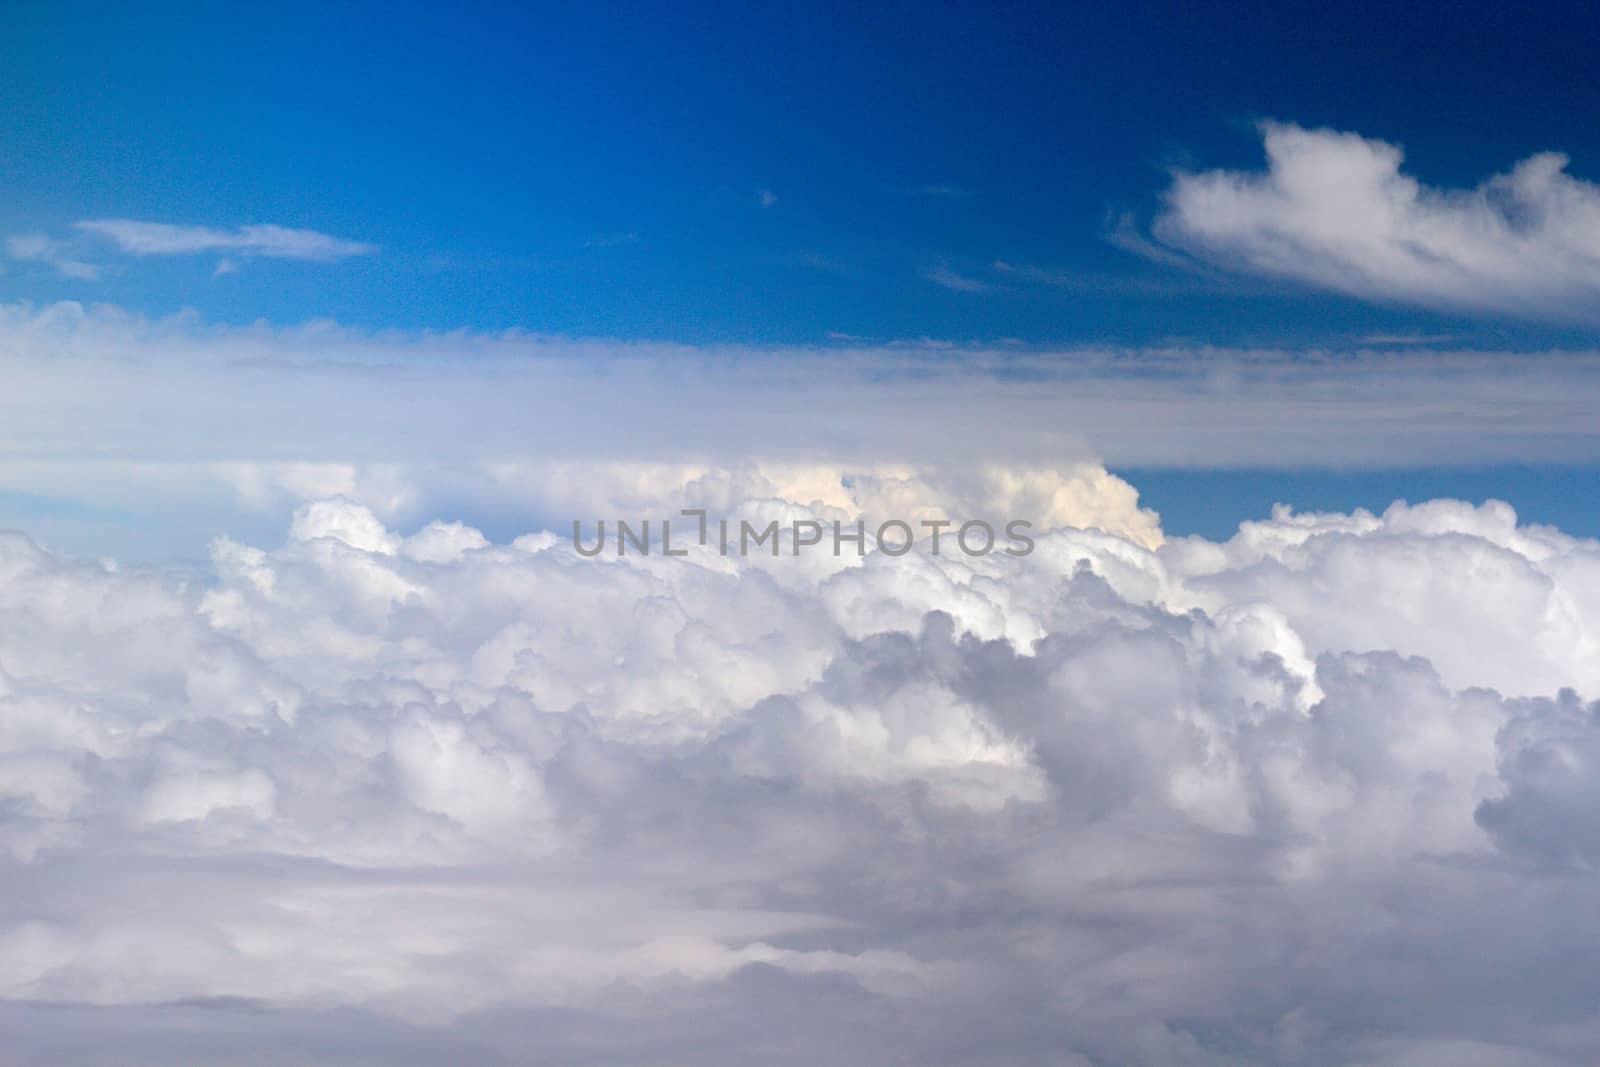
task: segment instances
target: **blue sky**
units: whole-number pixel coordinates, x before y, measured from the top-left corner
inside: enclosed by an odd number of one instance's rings
[[[216,256],[108,268],[93,288],[40,269],[7,271],[0,288],[11,300],[88,296],[158,313],[188,306],[225,321],[331,319],[374,327],[503,328],[694,341],[815,342],[833,334],[978,340],[1347,344],[1372,335],[1454,335],[1473,345],[1578,344],[1594,336],[1557,325],[1384,306],[1263,279],[1211,281],[1135,256],[1108,239],[1124,216],[1148,227],[1172,167],[1259,166],[1258,117],[1347,130],[1404,145],[1408,170],[1436,186],[1469,186],[1541,149],[1567,151],[1579,175],[1600,172],[1600,133],[1583,113],[1600,13],[1576,4],[1531,24],[1491,4],[1414,5],[1373,20],[1318,5],[991,5],[681,8],[599,13],[577,5],[481,9],[463,19],[437,11],[305,11],[284,19],[250,7],[155,7],[134,20],[78,4],[21,4],[7,15],[8,60],[0,74],[0,202],[7,231],[55,230],[81,218],[130,218],[226,227],[269,222],[379,245],[380,252],[331,267],[263,261],[215,278]],[[993,270],[995,260],[1061,276],[1052,285]],[[982,291],[941,287],[938,277],[971,279]]]
[[[578,5],[444,10],[306,7],[286,17],[243,6],[152,6],[133,19],[115,5],[16,4],[5,13],[8,58],[0,70],[0,230],[10,242],[0,301],[105,303],[151,317],[191,310],[208,323],[289,325],[322,318],[367,331],[527,330],[540,334],[711,345],[845,345],[915,339],[1045,349],[1090,345],[1521,351],[1592,348],[1599,330],[1581,288],[1551,295],[1552,307],[1389,294],[1384,277],[1355,291],[1251,265],[1227,247],[1174,241],[1162,224],[1177,173],[1261,172],[1264,119],[1344,132],[1404,148],[1403,174],[1437,190],[1470,190],[1543,150],[1566,153],[1574,179],[1600,177],[1600,133],[1586,107],[1600,14],[1592,5],[1544,5],[1536,21],[1499,5],[1104,4],[665,7],[605,12]],[[1195,473],[1145,490],[1182,526],[1215,532],[1271,503],[1260,479],[1201,487]],[[1535,518],[1594,528],[1600,511],[1542,481],[1479,466],[1455,483],[1450,469],[1418,490],[1507,496]],[[1386,504],[1394,482],[1305,471],[1295,483],[1306,507],[1347,502],[1352,477],[1366,506]],[[207,228],[188,254],[156,254],[104,220]],[[249,226],[306,232],[333,245],[300,251]]]

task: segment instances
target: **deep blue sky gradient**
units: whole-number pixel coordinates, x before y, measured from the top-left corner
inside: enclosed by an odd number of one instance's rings
[[[1566,150],[1579,176],[1600,177],[1600,125],[1591,120],[1600,5],[1540,4],[1539,17],[1505,4],[698,5],[300,8],[287,16],[266,5],[149,6],[13,3],[1,14],[0,221],[6,232],[56,232],[76,218],[123,217],[224,226],[267,221],[380,244],[380,255],[332,266],[252,260],[239,274],[213,278],[214,258],[146,259],[84,284],[20,263],[0,276],[0,298],[105,300],[157,313],[188,307],[229,322],[327,317],[370,327],[497,328],[694,341],[811,342],[835,332],[877,338],[1019,339],[1038,343],[1195,341],[1231,344],[1353,344],[1370,335],[1444,335],[1487,347],[1589,344],[1592,332],[1383,307],[1264,281],[1209,281],[1138,258],[1103,238],[1124,212],[1148,224],[1171,166],[1257,166],[1256,118],[1344,128],[1404,144],[1410,170],[1432,184],[1470,185],[1539,149]],[[1060,273],[1065,284],[1041,286],[993,272],[995,259]],[[951,292],[924,277],[940,267],[993,284],[990,292]]]

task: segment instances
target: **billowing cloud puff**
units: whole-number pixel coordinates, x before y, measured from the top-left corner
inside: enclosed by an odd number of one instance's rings
[[[1535,155],[1470,190],[1433,189],[1401,171],[1403,152],[1394,145],[1352,134],[1268,122],[1261,126],[1268,166],[1264,174],[1217,170],[1176,174],[1157,232],[1164,238],[1232,268],[1290,278],[1361,297],[1454,309],[1591,319],[1600,298],[1600,187],[1567,173],[1568,157],[1551,151]]]
[[[1600,840],[1588,824],[1600,787],[1595,631],[1600,624],[1600,543],[1518,523],[1508,507],[1443,501],[1347,515],[1274,514],[1221,543],[1165,537],[1126,486],[1096,470],[698,469],[641,478],[599,465],[590,481],[602,504],[666,510],[700,502],[716,517],[883,515],[894,509],[1029,509],[1039,523],[1030,555],[951,553],[731,557],[690,541],[688,555],[579,556],[560,527],[500,541],[450,520],[398,528],[344,495],[304,503],[274,548],[219,538],[204,574],[67,560],[14,533],[0,536],[0,1019],[14,1064],[376,1062],[1187,1064],[1589,1064],[1600,1047],[1592,899]]]

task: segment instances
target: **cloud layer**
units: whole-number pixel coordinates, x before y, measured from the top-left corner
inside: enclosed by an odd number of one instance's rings
[[[1166,240],[1234,269],[1293,279],[1367,299],[1440,308],[1593,321],[1600,306],[1600,187],[1567,173],[1568,157],[1554,151],[1537,154],[1469,190],[1435,189],[1402,172],[1403,154],[1398,146],[1348,133],[1269,122],[1260,126],[1268,162],[1266,172],[1210,171],[1176,174],[1156,231]]]
[[[637,497],[639,485],[683,485],[705,472],[780,466],[938,471],[941,477],[981,477],[991,467],[1025,474],[1093,460],[1117,467],[1366,467],[1600,461],[1600,353],[1419,350],[1415,345],[1341,352],[1194,348],[1046,348],[848,341],[822,347],[695,346],[503,333],[374,333],[322,322],[290,327],[217,325],[190,314],[152,320],[110,307],[0,305],[0,497],[0,514],[15,515],[47,543],[80,554],[144,558],[198,554],[219,529],[272,538],[300,503],[333,493],[358,499],[386,521],[410,526],[447,513],[506,535],[540,522],[610,510]]]
[[[1406,465],[1551,459],[1579,461],[1600,456],[1600,353],[1367,349],[1348,351],[1199,347],[1043,349],[920,341],[799,346],[688,345],[504,333],[364,331],[322,321],[288,327],[218,325],[189,314],[154,320],[102,305],[0,305],[0,370],[18,386],[0,398],[8,459],[184,459],[388,461],[470,453],[474,458],[724,459],[898,461],[1028,461],[1095,458],[1117,465]]]
[[[1091,467],[952,483],[926,473],[835,469],[704,470],[674,486],[658,472],[635,481],[631,503],[646,515],[693,502],[732,517],[849,517],[888,509],[1024,508],[1050,527],[1031,556],[912,555],[577,558],[563,532],[535,532],[503,544],[447,520],[399,530],[341,496],[304,504],[275,548],[219,540],[198,577],[58,558],[17,533],[0,536],[0,1011],[13,1063],[81,1064],[138,1054],[163,1063],[323,1062],[850,1063],[1227,1065],[1584,1064],[1599,1050],[1593,875],[1600,853],[1590,814],[1600,792],[1595,631],[1600,622],[1600,544],[1517,523],[1509,508],[1442,501],[1375,514],[1273,515],[1224,543],[1164,538],[1128,488]],[[578,465],[570,476],[624,486],[617,472]]]

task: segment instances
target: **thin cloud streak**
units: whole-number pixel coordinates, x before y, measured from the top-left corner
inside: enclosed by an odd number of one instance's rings
[[[99,275],[99,267],[75,257],[61,243],[43,235],[29,234],[8,237],[6,244],[6,253],[11,259],[24,262],[39,262],[55,268],[62,276],[76,280],[96,280]]]
[[[134,255],[184,255],[219,251],[267,258],[328,262],[375,253],[377,245],[338,238],[314,230],[285,227],[273,224],[252,224],[229,230],[193,225],[181,225],[126,219],[81,220],[73,224],[75,229],[110,241],[121,251]]]
[[[942,265],[925,269],[922,276],[931,283],[953,291],[965,293],[980,293],[990,291],[993,287],[990,283],[962,274],[947,266]]]

